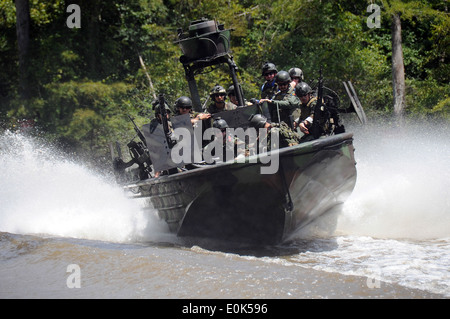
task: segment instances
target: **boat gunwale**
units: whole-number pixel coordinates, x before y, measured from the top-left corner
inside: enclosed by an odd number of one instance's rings
[[[245,162],[237,162],[236,160],[213,164],[207,164],[203,167],[199,167],[195,169],[185,171],[170,175],[164,175],[157,178],[151,178],[121,186],[125,189],[132,189],[140,187],[153,186],[151,185],[173,182],[184,179],[213,170],[216,171],[226,169],[230,169],[234,170],[253,165],[261,165],[260,158],[270,157],[278,155],[281,157],[286,157],[317,152],[330,146],[338,145],[353,140],[353,133],[341,133],[341,134],[329,136],[300,144],[263,153],[250,156],[245,158]]]

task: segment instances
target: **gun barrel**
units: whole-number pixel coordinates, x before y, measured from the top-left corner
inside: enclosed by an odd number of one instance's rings
[[[321,125],[323,113],[322,109],[323,107],[323,83],[322,70],[322,66],[320,67],[318,85],[317,99],[317,103],[314,110],[314,115],[312,128],[312,132],[314,139],[316,139],[320,137],[322,132]]]

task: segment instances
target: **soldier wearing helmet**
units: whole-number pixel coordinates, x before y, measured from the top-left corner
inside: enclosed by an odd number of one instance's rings
[[[181,96],[175,101],[175,105],[176,113],[181,115],[190,113],[192,109],[193,104],[191,99],[189,97],[185,96]]]
[[[272,98],[275,93],[276,93],[277,89],[276,80],[275,82],[275,77],[278,72],[276,67],[273,63],[267,62],[263,65],[262,70],[262,76],[264,77],[265,81],[261,88],[261,97],[262,99],[267,98]]]
[[[222,132],[229,128],[228,123],[223,119],[219,117],[219,118],[216,119],[213,124],[213,127],[216,128],[220,129]]]
[[[225,102],[226,97],[227,93],[223,87],[219,85],[217,85],[211,90],[210,97],[212,101],[208,108],[208,112],[212,114],[217,113],[222,111],[226,111],[235,109],[236,107],[237,106],[232,103],[228,102]]]
[[[291,85],[295,90],[295,86],[300,82],[303,81],[304,77],[303,72],[300,68],[295,67],[288,70],[291,77]]]
[[[222,138],[220,138],[220,135],[215,135],[214,139],[210,143],[206,145],[203,151],[204,159],[208,164],[214,161],[219,162],[223,161],[224,163],[228,158],[226,157],[233,157],[228,159],[234,159],[236,155],[240,155],[238,153],[239,149],[245,150],[245,144],[236,137],[231,134],[227,134],[227,130],[229,127],[228,123],[222,118],[219,117],[214,120],[212,127],[221,131]],[[242,145],[242,148],[238,148],[239,145]]]
[[[314,109],[317,102],[317,97],[313,97],[313,91],[309,85],[304,82],[299,82],[295,88],[295,92],[301,103],[300,108],[300,116],[294,120],[294,127],[299,127],[301,131],[305,134],[309,134],[309,128],[311,127],[313,120]]]
[[[235,105],[237,109],[239,102],[237,99],[236,93],[235,90],[234,85],[231,85],[227,90],[227,94],[230,101],[229,103],[231,103]],[[248,106],[253,105],[253,104],[249,102],[244,99],[244,106]]]
[[[192,108],[193,104],[191,99],[186,96],[182,96],[176,100],[175,105],[176,114],[179,115],[189,114],[191,119],[191,123],[194,125],[196,124],[198,120],[202,120],[207,119],[211,117],[211,114],[207,113],[202,113],[192,112]]]
[[[234,85],[231,85],[227,90],[227,95],[230,101],[230,103],[233,103],[237,107],[239,103],[236,96],[235,92]]]
[[[286,71],[279,71],[275,77],[275,80],[277,84],[278,90],[273,98],[269,98],[261,99],[258,103],[268,103],[269,110],[272,122],[278,122],[276,123],[284,122],[292,128],[292,122],[293,120],[291,116],[295,110],[300,107],[300,101],[295,95],[294,89],[290,85],[291,79],[289,73]]]
[[[287,124],[283,122],[279,123],[268,123],[267,118],[260,114],[253,114],[249,119],[249,126],[257,129],[259,137],[259,129],[263,128],[266,129],[268,134],[266,135],[267,143],[268,150],[277,148],[281,148],[296,145],[300,142],[300,136],[295,132],[289,128]],[[272,145],[271,134],[278,134],[279,140],[278,145]]]
[[[152,104],[154,112],[156,122],[161,123],[162,121],[161,111],[159,105],[159,101],[156,99],[152,101]],[[172,111],[166,101],[165,103],[165,107],[166,115],[167,119],[169,119],[172,112]]]

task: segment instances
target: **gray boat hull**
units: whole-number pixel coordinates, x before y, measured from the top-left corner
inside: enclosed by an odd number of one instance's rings
[[[352,133],[343,133],[275,151],[271,156],[278,156],[279,167],[275,174],[261,174],[261,167],[260,154],[256,163],[248,162],[244,163],[230,162],[207,166],[175,174],[151,179],[128,185],[124,188],[138,193],[134,197],[145,197],[149,206],[158,210],[159,216],[167,222],[171,231],[181,236],[217,239],[236,242],[245,242],[261,244],[274,244],[282,242],[295,232],[325,213],[342,204],[352,192],[356,182],[356,172]]]

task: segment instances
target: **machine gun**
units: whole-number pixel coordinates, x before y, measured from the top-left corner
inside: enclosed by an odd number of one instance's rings
[[[317,98],[317,103],[314,109],[314,116],[312,125],[311,129],[314,139],[318,138],[322,135],[323,131],[322,125],[325,111],[325,107],[323,103],[323,82],[322,71],[322,67],[321,65],[320,70],[318,83]]]
[[[128,117],[132,123],[134,127],[134,129],[137,135],[142,142],[145,146],[146,148],[147,146],[146,141],[144,136],[140,129],[137,126],[132,117],[128,115]]]
[[[152,164],[148,151],[145,138],[140,130],[135,123],[132,117],[128,116],[128,117],[133,124],[136,133],[140,140],[139,142],[132,140],[127,144],[130,152],[131,160],[125,163],[122,159],[119,152],[119,157],[113,159],[113,166],[116,178],[121,180],[125,179],[124,174],[126,168],[130,167],[134,164],[138,164],[138,171],[139,179],[142,180],[149,178],[152,170],[151,166]]]
[[[158,106],[160,111],[161,117],[161,121],[167,142],[169,148],[172,148],[176,143],[177,142],[172,139],[172,134],[169,125],[169,121],[167,117],[167,112],[165,106],[166,105],[165,101],[164,94],[160,93],[158,99]]]
[[[323,135],[328,135],[344,133],[345,132],[345,128],[340,119],[339,113],[342,111],[339,107],[340,103],[339,98],[335,92],[324,86],[324,82],[322,74],[322,68],[321,66],[317,87],[317,102],[314,111],[314,116],[311,131],[313,138],[316,139]]]

